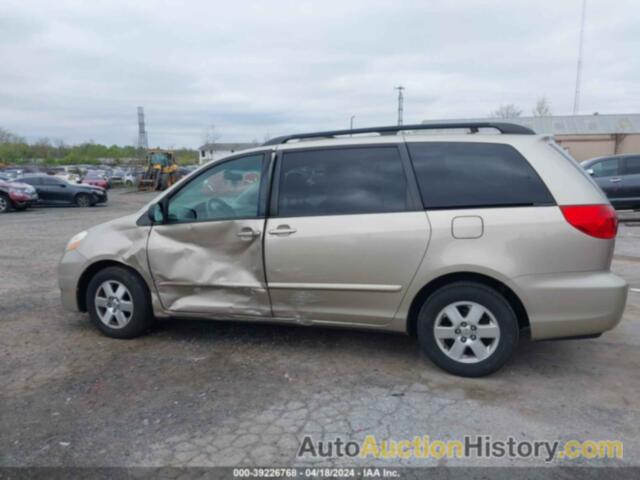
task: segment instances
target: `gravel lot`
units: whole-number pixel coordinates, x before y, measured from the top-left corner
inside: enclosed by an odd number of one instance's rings
[[[50,208],[0,216],[0,424],[0,466],[245,465],[313,464],[311,460],[295,460],[300,441],[307,433],[317,439],[362,439],[369,433],[381,439],[429,435],[433,438],[459,438],[465,434],[493,435],[494,439],[620,439],[625,442],[624,459],[606,464],[640,465],[640,292],[631,292],[622,325],[596,340],[525,343],[505,369],[486,379],[461,379],[443,373],[421,356],[416,342],[408,337],[364,332],[221,322],[164,320],[153,334],[131,341],[108,340],[91,327],[86,316],[61,310],[55,268],[67,240],[77,231],[136,210],[153,195],[112,191],[109,205],[90,209]],[[614,269],[640,290],[640,226],[632,222],[621,228]],[[386,465],[487,464],[538,466],[539,460],[384,460]],[[349,464],[350,460],[334,459],[320,464]]]

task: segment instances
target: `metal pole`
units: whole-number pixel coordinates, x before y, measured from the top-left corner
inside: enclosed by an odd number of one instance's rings
[[[406,88],[402,86],[396,86],[398,87],[394,87],[394,89],[398,90],[398,116],[397,125],[402,127],[403,123],[403,101],[404,103],[403,94],[403,90]]]
[[[350,118],[350,130],[354,130],[353,129],[354,118],[356,117],[356,115],[352,115]]]
[[[583,0],[581,19],[580,35],[579,40],[579,47],[577,67],[575,89],[573,111],[573,115],[578,114],[579,110],[580,98],[581,77],[583,52],[584,32],[585,23],[586,7],[587,1]]]

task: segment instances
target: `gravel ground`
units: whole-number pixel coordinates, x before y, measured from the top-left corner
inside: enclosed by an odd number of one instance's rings
[[[598,339],[567,342],[525,343],[506,367],[487,379],[461,379],[443,373],[421,356],[415,340],[404,336],[339,330],[219,322],[166,320],[147,337],[129,341],[108,340],[90,326],[86,316],[61,310],[55,268],[67,240],[77,231],[133,211],[152,197],[148,194],[113,192],[109,205],[90,209],[50,208],[0,216],[0,420],[0,466],[259,465],[314,464],[310,459],[296,459],[297,448],[305,434],[318,439],[361,439],[371,433],[382,439],[428,434],[433,438],[459,438],[465,434],[492,435],[494,439],[620,439],[625,442],[624,459],[593,464],[640,465],[640,292],[631,292],[622,325]],[[640,290],[640,226],[622,226],[614,268]],[[379,460],[386,465],[541,465],[540,460],[414,460]],[[321,465],[351,464],[349,459],[324,460]]]

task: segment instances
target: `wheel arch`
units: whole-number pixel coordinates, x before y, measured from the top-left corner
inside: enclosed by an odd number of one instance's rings
[[[528,337],[530,333],[530,324],[528,314],[524,305],[519,297],[509,286],[493,277],[487,275],[474,272],[457,272],[442,275],[430,281],[420,289],[414,298],[409,309],[407,320],[407,333],[412,336],[415,336],[417,332],[417,323],[419,310],[425,301],[440,288],[452,283],[462,281],[467,281],[476,282],[490,287],[502,294],[513,309],[516,315],[518,322],[518,327],[522,335]]]
[[[79,311],[83,312],[87,312],[86,295],[88,286],[92,278],[100,271],[109,267],[120,267],[132,273],[138,277],[145,289],[150,300],[151,298],[151,291],[143,276],[134,268],[121,262],[114,260],[100,260],[88,266],[81,275],[78,281],[76,292],[76,299]]]

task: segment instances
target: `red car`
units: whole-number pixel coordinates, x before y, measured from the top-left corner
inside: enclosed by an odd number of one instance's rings
[[[83,178],[81,183],[90,185],[100,187],[106,190],[110,188],[110,184],[102,175],[89,173]]]
[[[13,208],[17,210],[24,210],[29,206],[37,202],[38,198],[38,194],[33,186],[24,183],[14,182],[8,182],[0,179],[0,213],[4,213]]]

